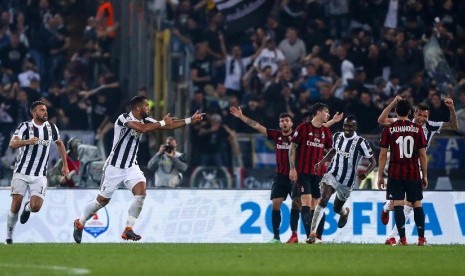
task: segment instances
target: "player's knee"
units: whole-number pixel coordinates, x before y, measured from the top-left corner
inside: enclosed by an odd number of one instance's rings
[[[320,206],[324,208],[326,207],[329,200],[330,199],[326,197],[322,197],[319,202],[319,206]]]
[[[301,199],[299,198],[295,198],[292,200],[292,204],[291,208],[295,210],[300,210],[302,205]]]

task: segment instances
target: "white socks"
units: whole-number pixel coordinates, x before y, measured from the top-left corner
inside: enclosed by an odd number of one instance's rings
[[[316,229],[318,226],[319,225],[324,213],[324,208],[319,205],[318,204],[314,212],[311,224],[311,233],[316,232]]]
[[[95,199],[91,201],[85,206],[84,211],[79,220],[82,225],[86,225],[84,224],[99,210],[104,207]]]
[[[7,239],[12,239],[14,229],[18,220],[18,214],[13,214],[10,210],[7,217]]]
[[[412,206],[404,205],[404,209],[405,223],[407,223],[409,219],[409,216],[413,208]],[[396,237],[398,234],[398,230],[396,226],[397,225],[394,225],[389,237],[389,238]]]
[[[342,209],[340,213],[338,213],[342,216],[345,216],[347,213],[347,209],[343,207],[342,208]]]
[[[134,195],[133,201],[128,211],[128,217],[126,225],[126,227],[130,227],[132,228],[134,226],[137,219],[142,209],[144,203],[145,197],[146,196],[140,195],[136,195],[135,197]]]
[[[388,212],[391,211],[390,206],[390,201],[385,201],[387,202],[383,205],[383,209],[386,214]]]

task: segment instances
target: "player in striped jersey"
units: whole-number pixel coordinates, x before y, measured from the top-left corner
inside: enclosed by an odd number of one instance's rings
[[[407,119],[411,109],[410,103],[406,100],[398,100],[396,107],[397,120],[384,128],[381,138],[380,145],[378,180],[378,189],[385,189],[384,176],[383,176],[387,158],[387,152],[390,148],[390,154],[388,174],[388,183],[386,193],[386,199],[393,200],[395,215],[395,222],[400,235],[399,245],[407,245],[405,234],[404,200],[410,201],[414,208],[414,219],[417,226],[418,234],[418,246],[426,245],[424,234],[424,227],[425,219],[422,204],[423,195],[422,190],[426,188],[428,184],[427,171],[427,160],[426,151],[427,143],[423,128]],[[421,176],[420,174],[419,161],[421,169]]]
[[[448,108],[450,113],[450,122],[438,122],[429,120],[429,107],[427,104],[421,103],[417,106],[414,113],[413,122],[422,126],[427,142],[428,148],[434,135],[442,130],[458,130],[458,122],[453,100],[451,98],[447,98],[443,101]],[[385,108],[378,118],[378,122],[382,125],[387,125],[392,123],[397,119],[388,117],[391,111],[402,97],[397,95],[394,100]],[[383,224],[387,225],[389,221],[389,212],[393,210],[393,205],[391,201],[386,201],[381,212],[381,220]],[[398,234],[397,227],[394,226],[389,236],[384,243],[387,245],[396,245],[396,240],[395,238]],[[406,201],[404,208],[404,213],[407,221],[408,221],[410,214],[413,209],[412,205]]]
[[[56,126],[48,121],[48,117],[47,108],[44,102],[36,101],[31,104],[30,111],[33,117],[31,121],[24,122],[20,124],[14,133],[10,142],[9,146],[14,149],[19,149],[14,169],[14,172],[11,183],[12,193],[11,191],[12,201],[10,211],[7,218],[7,234],[6,243],[9,244],[13,243],[13,232],[18,219],[18,214],[24,197],[29,190],[30,195],[30,199],[25,205],[19,221],[23,224],[26,223],[29,218],[31,212],[38,212],[41,208],[45,195],[45,190],[47,186],[46,172],[49,158],[50,145],[54,142],[57,146],[60,157],[64,160],[62,168],[62,173],[65,177],[68,173],[68,168],[66,160],[66,150],[64,144],[60,138],[59,132]]]
[[[82,239],[82,232],[86,221],[90,219],[94,213],[108,204],[111,198],[113,193],[122,182],[127,189],[131,190],[134,196],[133,201],[128,210],[128,217],[125,229],[122,235],[123,239],[136,241],[141,239],[141,236],[134,233],[132,229],[142,209],[146,194],[146,180],[137,163],[136,157],[141,136],[145,133],[157,130],[170,129],[175,129],[191,123],[199,122],[205,114],[196,112],[192,117],[184,119],[175,119],[166,114],[162,121],[157,121],[149,117],[149,106],[148,99],[144,96],[136,96],[131,99],[131,112],[122,114],[117,119],[114,126],[114,137],[112,150],[103,169],[103,175],[99,193],[96,199],[91,201],[86,205],[80,218],[74,221],[74,229],[73,236],[76,243],[80,243]]]
[[[322,191],[322,195],[313,216],[310,237],[308,243],[315,243],[317,237],[316,228],[319,224],[330,197],[336,192],[336,196],[333,208],[335,213],[341,214],[338,223],[338,227],[342,228],[346,225],[350,210],[347,206],[344,210],[343,206],[349,197],[355,182],[355,176],[361,180],[365,179],[375,167],[376,163],[372,150],[367,141],[356,133],[357,127],[357,122],[354,116],[349,116],[344,120],[343,131],[333,135],[333,145],[331,150],[324,156],[322,160],[315,164],[315,170],[318,170],[321,165],[330,160],[331,164],[328,171],[323,177],[320,183],[320,187]],[[371,160],[365,172],[356,172],[357,164],[361,157]]]

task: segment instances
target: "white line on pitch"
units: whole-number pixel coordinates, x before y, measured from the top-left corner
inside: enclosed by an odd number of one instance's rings
[[[90,270],[89,269],[81,268],[76,268],[60,266],[55,266],[35,265],[18,265],[14,264],[0,263],[0,267],[8,267],[12,268],[29,269],[47,270],[58,271],[62,271],[68,273],[68,274],[77,275],[89,274]]]

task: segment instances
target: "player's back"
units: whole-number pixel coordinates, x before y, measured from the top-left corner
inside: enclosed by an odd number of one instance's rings
[[[422,128],[411,121],[405,120],[398,120],[385,127],[381,140],[380,147],[390,148],[390,157],[388,174],[390,178],[402,180],[416,180],[420,179],[419,160],[418,150],[422,148],[426,148],[427,144]]]

